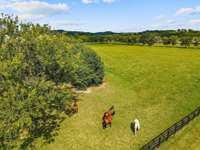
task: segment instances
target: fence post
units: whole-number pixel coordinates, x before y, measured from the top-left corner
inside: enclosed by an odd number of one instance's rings
[[[200,114],[200,108],[198,108],[197,112],[197,116],[199,116]]]
[[[196,112],[193,112],[192,115],[192,119],[191,119],[192,121],[195,117],[195,114],[194,113]]]
[[[161,137],[159,137],[158,146],[156,147],[159,147],[161,143]]]
[[[187,115],[186,119],[187,118],[186,124],[190,123],[189,122],[189,119]]]
[[[178,124],[180,124],[179,131],[182,128],[195,118],[200,115],[200,107],[199,107],[191,113],[186,116],[169,128],[162,133],[158,136],[150,141],[150,142],[143,146],[140,150],[150,150],[155,149],[155,148],[160,146],[162,142],[166,141],[171,135],[175,134],[178,130]],[[165,137],[166,131],[167,133],[167,138],[165,138]],[[161,138],[164,138],[162,141],[161,142]]]
[[[169,137],[169,132],[170,132],[168,128],[167,135],[167,141]]]
[[[177,122],[175,125],[175,130],[174,135],[176,133],[177,129]]]
[[[183,118],[181,128],[183,128],[185,124],[184,121],[184,120]]]
[[[149,145],[148,148],[148,150],[151,150],[151,145]]]

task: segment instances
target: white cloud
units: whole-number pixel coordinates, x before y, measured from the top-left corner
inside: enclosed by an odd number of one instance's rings
[[[187,7],[189,8],[183,8],[179,9],[176,13],[177,16],[184,15],[198,14],[200,14],[200,7],[191,8]]]
[[[174,29],[185,28],[189,28],[190,26],[187,21],[179,19],[176,18],[178,17],[173,17],[162,15],[157,15],[159,16],[155,16],[154,19],[153,17],[154,21],[152,24],[153,25],[147,26],[147,29],[155,30],[159,30]]]
[[[167,23],[172,25],[173,24],[177,23],[177,21],[172,19],[170,19],[166,21]]]
[[[55,30],[60,29],[70,31],[70,30],[73,31],[84,31],[85,28],[87,28],[87,23],[85,22],[83,22],[75,20],[52,20],[54,21],[50,20],[48,21],[46,23],[46,21],[39,24],[47,24],[51,26],[51,28]]]
[[[96,1],[94,0],[82,0],[83,3],[87,4],[94,3]]]
[[[153,19],[156,26],[165,24],[166,25],[171,25],[177,23],[177,21],[173,18],[168,17],[164,15],[157,15],[159,16],[155,16]]]
[[[41,18],[55,15],[68,12],[69,10],[69,8],[67,4],[63,3],[57,3],[53,4],[41,1],[36,1],[30,0],[32,1],[10,0],[12,1],[3,2],[3,0],[0,4],[1,4],[1,8],[7,8],[11,10],[22,19],[26,19]]]
[[[76,27],[85,25],[85,23],[83,23],[76,21],[71,21],[59,20],[55,20],[57,21],[53,21],[49,23],[51,26],[56,27],[69,27],[67,26],[73,27],[71,26]]]
[[[114,2],[116,2],[116,0],[82,0],[83,3],[87,4],[91,4],[97,2],[101,2],[110,4]]]
[[[200,19],[192,19],[194,20],[190,20],[190,23],[194,25],[200,25]]]
[[[112,3],[116,1],[117,0],[103,0],[104,3]]]
[[[156,21],[162,21],[166,19],[166,16],[164,15],[157,15],[159,16],[155,16],[153,19]]]
[[[167,23],[163,24],[162,23],[158,24],[153,24],[147,27],[147,29],[154,30],[171,30],[185,28],[189,28],[189,25],[185,23]]]

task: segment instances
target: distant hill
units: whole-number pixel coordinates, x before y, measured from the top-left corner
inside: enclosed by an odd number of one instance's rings
[[[110,31],[92,33],[92,32],[72,31],[56,30],[55,32],[63,33],[67,35],[75,38],[78,39],[83,42],[106,43],[119,43],[134,44],[153,45],[157,43],[158,44],[171,45],[175,46],[180,44],[185,47],[192,45],[196,46],[200,45],[200,31],[189,29],[180,29],[176,30],[149,30],[141,32],[118,33],[117,33]]]
[[[176,30],[148,30],[140,32],[114,32],[110,31],[100,32],[92,32],[76,31],[72,31],[58,30],[54,30],[54,31],[62,33],[65,33],[69,35],[77,35],[75,36],[80,35],[126,35],[133,34],[137,35],[148,34],[150,33],[159,35],[163,36],[168,35],[174,35],[186,33],[189,35],[196,35],[200,36],[200,31],[196,30],[188,29],[180,29]]]
[[[120,33],[115,33],[111,31],[99,32],[90,32],[76,31],[71,31],[59,30],[55,30],[56,32],[63,33],[67,33],[69,35],[109,35],[118,34]]]

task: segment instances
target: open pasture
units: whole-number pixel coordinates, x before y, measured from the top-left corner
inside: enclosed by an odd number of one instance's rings
[[[57,150],[129,150],[138,149],[144,144],[155,136],[192,111],[200,104],[200,50],[175,48],[148,47],[138,46],[96,44],[88,46],[92,48],[102,57],[105,65],[105,83],[99,87],[92,88],[90,92],[81,96],[80,104],[80,113],[65,120],[62,124],[58,135],[53,143],[49,145],[41,147],[40,149]],[[172,138],[169,142],[162,146],[161,149],[168,149],[168,145],[172,149],[188,149],[200,147],[197,140],[195,140],[191,137],[198,138],[199,130],[199,120],[195,120],[193,126],[186,127],[181,133]],[[116,114],[114,117],[112,128],[102,129],[101,123],[103,114],[111,105],[115,105]],[[130,129],[130,123],[134,118],[138,118],[141,123],[141,129],[138,135],[134,136]],[[190,133],[187,128],[192,132]]]

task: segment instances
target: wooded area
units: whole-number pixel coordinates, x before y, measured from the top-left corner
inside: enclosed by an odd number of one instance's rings
[[[151,46],[155,44],[176,46],[176,45],[184,47],[194,46],[198,46],[200,43],[200,31],[197,31],[189,29],[179,29],[177,30],[163,30],[147,31],[135,33],[124,33],[104,32],[92,33],[84,32],[80,32],[66,31],[58,30],[55,32],[60,32],[65,34],[69,36],[75,37],[79,39],[83,42],[107,43],[121,43],[130,44],[147,45]]]
[[[52,141],[61,122],[64,118],[61,112],[65,112],[69,109],[68,105],[75,95],[70,88],[61,89],[67,85],[70,85],[78,89],[84,89],[90,86],[101,84],[104,77],[104,69],[103,64],[99,56],[92,50],[81,45],[73,38],[71,38],[59,33],[53,33],[47,25],[42,26],[29,23],[26,24],[19,22],[17,17],[11,17],[7,15],[1,14],[0,21],[0,102],[0,149],[12,149],[10,148],[23,149],[32,146],[32,144],[37,138],[41,138],[45,142],[50,142]]]

